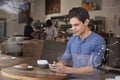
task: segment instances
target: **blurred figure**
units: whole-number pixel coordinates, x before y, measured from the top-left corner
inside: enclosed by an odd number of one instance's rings
[[[31,25],[33,21],[33,18],[31,17],[29,17],[26,23],[27,23],[24,28],[24,37],[29,37],[27,38],[33,39],[35,34],[40,31],[38,30],[40,29],[33,30],[32,26]]]
[[[46,40],[50,40],[48,41],[54,40],[55,34],[55,26],[54,28],[53,24],[51,20],[47,20],[46,23],[46,28],[47,26],[46,31]]]
[[[58,27],[58,23],[57,21],[54,25],[54,32],[55,30],[54,35],[54,39],[56,42],[56,38],[58,38],[58,31],[59,31]]]

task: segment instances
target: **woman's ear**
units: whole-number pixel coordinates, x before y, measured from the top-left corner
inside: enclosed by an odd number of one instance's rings
[[[89,24],[90,20],[88,19],[86,19],[84,23],[86,26]]]

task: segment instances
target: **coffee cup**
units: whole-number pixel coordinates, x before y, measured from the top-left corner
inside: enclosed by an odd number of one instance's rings
[[[37,64],[39,68],[45,69],[48,68],[48,61],[46,60],[37,60]]]

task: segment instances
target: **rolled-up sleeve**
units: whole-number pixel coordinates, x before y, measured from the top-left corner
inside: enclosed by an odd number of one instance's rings
[[[96,44],[92,46],[94,46],[93,49],[92,54],[91,52],[90,59],[88,65],[89,66],[93,66],[91,67],[98,68],[102,63],[102,59],[104,58],[104,54],[106,49],[106,42],[103,40],[98,40],[94,43]]]

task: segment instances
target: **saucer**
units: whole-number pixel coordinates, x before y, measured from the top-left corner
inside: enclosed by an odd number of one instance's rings
[[[15,57],[7,56],[4,56],[0,58],[4,60],[12,59],[13,59],[13,60],[17,58]]]
[[[16,69],[25,70],[33,70],[33,66],[31,66],[23,67],[19,65],[14,65],[16,66],[12,66]]]

